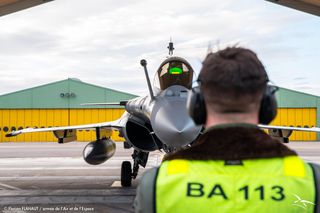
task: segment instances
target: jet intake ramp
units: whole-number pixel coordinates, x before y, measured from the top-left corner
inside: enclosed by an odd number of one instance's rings
[[[9,14],[25,9],[38,5],[48,2],[52,1],[53,0],[0,0],[0,16],[3,16]]]

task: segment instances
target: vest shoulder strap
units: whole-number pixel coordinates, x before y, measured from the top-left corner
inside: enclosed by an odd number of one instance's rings
[[[315,201],[314,203],[316,204],[314,212],[316,213],[320,213],[320,165],[312,163],[307,163],[311,166],[313,173],[314,179],[316,191]]]

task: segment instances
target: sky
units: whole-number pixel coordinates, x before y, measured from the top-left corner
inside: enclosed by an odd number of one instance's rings
[[[189,61],[197,74],[201,68],[201,63],[208,51],[209,45],[213,51],[236,44],[254,50],[265,66],[271,80],[275,85],[320,96],[320,17],[302,12],[261,0],[196,0],[141,0],[137,1],[127,0],[116,1],[112,0],[57,0],[5,16],[0,17],[0,95],[69,78],[77,78],[85,82],[137,95],[148,95],[146,79],[140,63],[140,59],[147,59],[149,74],[153,80],[154,74],[160,64],[168,55],[168,43],[171,37],[175,46],[174,55],[183,57]]]

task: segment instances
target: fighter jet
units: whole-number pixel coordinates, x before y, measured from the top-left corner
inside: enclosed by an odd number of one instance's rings
[[[111,122],[98,123],[85,125],[69,126],[37,129],[31,128],[14,131],[6,135],[7,137],[14,136],[24,133],[43,132],[52,131],[60,144],[77,140],[77,130],[94,129],[96,132],[96,140],[89,143],[83,150],[83,157],[86,162],[90,164],[95,165],[103,163],[114,155],[115,151],[115,143],[110,139],[112,129],[119,130],[119,135],[125,139],[125,148],[133,148],[133,167],[130,161],[123,161],[121,168],[121,186],[130,186],[133,179],[137,177],[138,171],[140,166],[145,167],[148,160],[148,153],[157,150],[169,152],[186,147],[196,140],[202,130],[202,126],[197,126],[189,116],[186,107],[187,95],[192,86],[194,71],[190,64],[183,58],[173,56],[173,43],[169,42],[169,57],[160,64],[155,77],[157,84],[152,88],[147,69],[147,61],[142,59],[140,63],[143,68],[148,86],[149,95],[118,103],[89,103],[83,105],[123,105],[126,111],[119,119]]]
[[[168,46],[169,50],[169,57],[162,62],[157,70],[155,78],[157,83],[152,88],[147,68],[147,61],[143,59],[140,63],[144,70],[149,92],[149,95],[118,103],[86,103],[82,105],[100,105],[104,106],[117,105],[124,106],[125,112],[118,120],[107,122],[83,125],[33,129],[35,128],[30,128],[14,131],[6,135],[7,137],[16,136],[23,133],[44,132],[52,131],[58,140],[58,143],[65,143],[77,140],[77,130],[81,130],[92,129],[96,131],[96,140],[87,144],[83,151],[83,157],[86,162],[93,165],[97,165],[103,163],[114,155],[116,147],[115,142],[110,139],[112,130],[119,130],[119,136],[125,138],[124,147],[129,149],[133,147],[133,152],[132,156],[133,166],[130,161],[123,161],[121,167],[121,186],[131,186],[132,180],[137,177],[140,166],[145,167],[147,163],[149,153],[153,151],[160,150],[167,153],[190,146],[200,135],[204,127],[195,124],[189,115],[186,106],[188,94],[192,88],[192,84],[194,76],[194,70],[184,58],[173,56],[173,44],[171,41]],[[301,131],[320,132],[320,128],[315,127],[311,128],[302,128],[278,126],[259,125],[259,128],[268,129],[270,135],[284,142],[289,142],[289,137],[293,131]]]

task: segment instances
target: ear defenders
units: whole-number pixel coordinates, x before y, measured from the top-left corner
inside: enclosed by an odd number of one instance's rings
[[[198,86],[191,89],[191,90],[188,94],[187,105],[187,109],[189,113],[190,116],[193,120],[196,125],[202,125],[206,123],[207,112],[203,95],[201,94],[200,87]]]
[[[261,101],[259,113],[259,123],[262,124],[268,124],[276,117],[277,113],[277,104],[276,100],[275,93],[278,89],[278,87],[271,85],[267,84],[267,86],[265,90],[262,98]],[[194,87],[189,93],[187,103],[187,107],[190,117],[194,120],[195,124],[200,125],[202,125],[206,123],[207,112],[203,95],[201,94],[200,87]]]
[[[278,89],[276,86],[267,84],[265,91],[261,100],[259,114],[259,123],[262,124],[268,124],[276,117],[277,113],[277,103],[276,99],[275,94]]]

